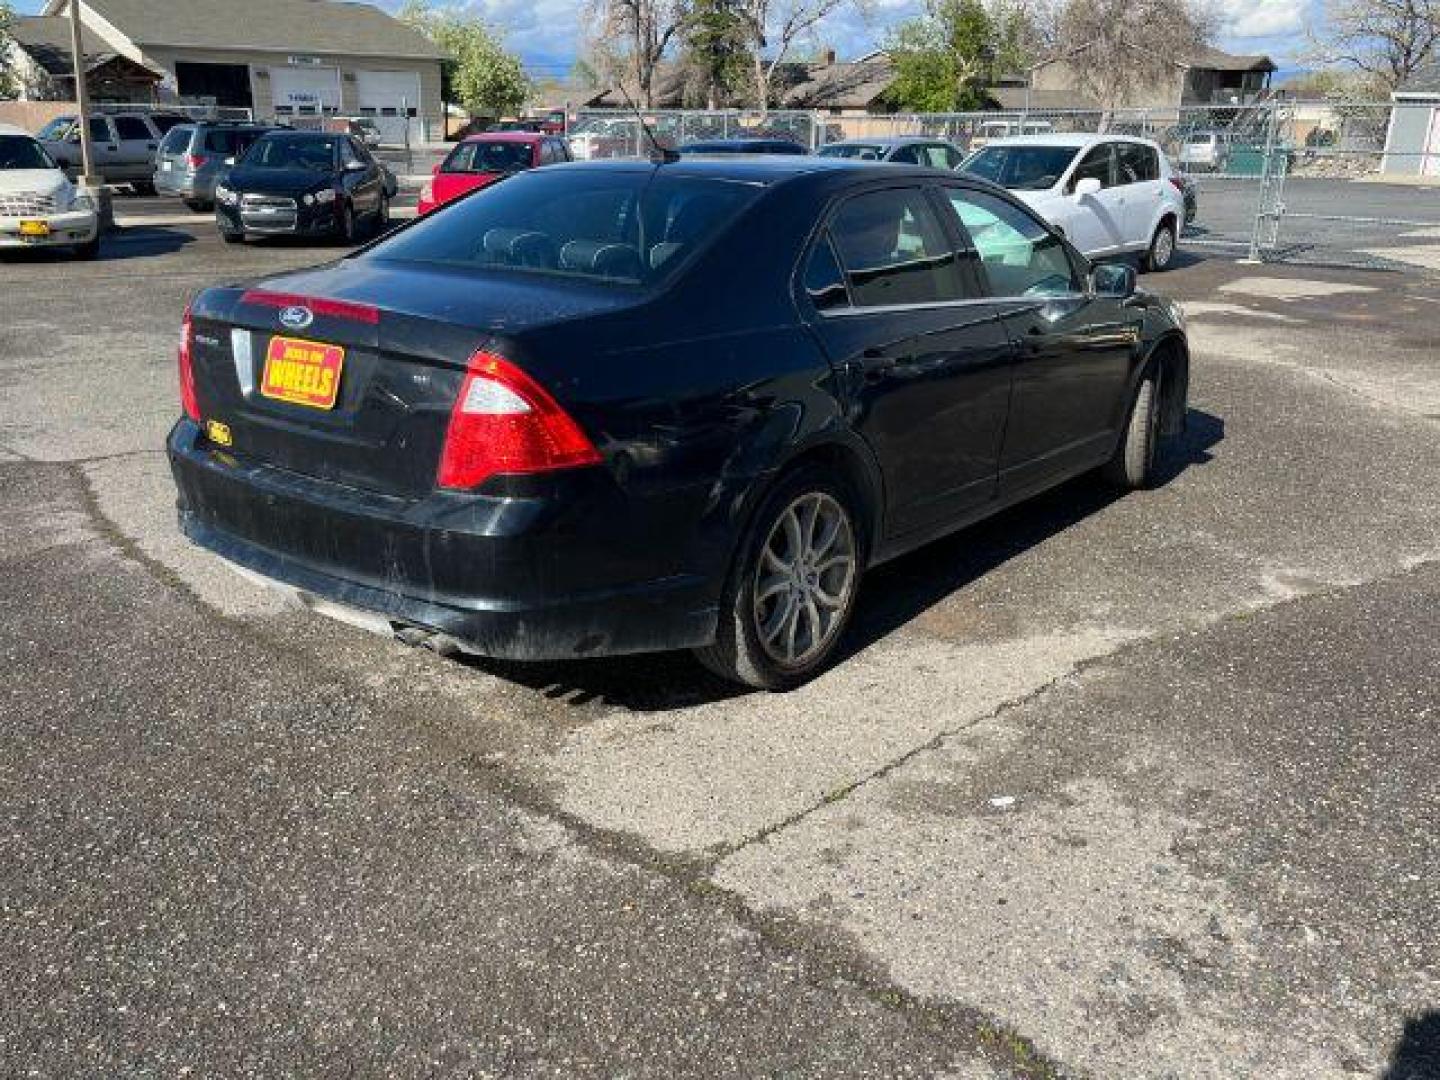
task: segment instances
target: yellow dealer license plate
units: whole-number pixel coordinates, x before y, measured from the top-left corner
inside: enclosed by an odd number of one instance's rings
[[[304,406],[327,410],[333,408],[337,400],[344,357],[344,347],[278,336],[270,340],[260,392],[266,397]]]
[[[19,234],[23,237],[48,237],[51,231],[48,222],[41,220],[30,220],[22,219],[19,223]]]

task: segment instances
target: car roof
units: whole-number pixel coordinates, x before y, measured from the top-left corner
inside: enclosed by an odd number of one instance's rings
[[[501,142],[532,143],[553,137],[545,133],[517,130],[504,130],[473,134],[460,141],[467,143],[474,142]]]
[[[691,176],[772,185],[803,176],[824,174],[834,177],[847,174],[856,178],[867,177],[893,179],[908,172],[920,177],[960,179],[985,187],[993,186],[980,178],[967,176],[954,172],[920,166],[846,158],[822,157],[813,155],[736,154],[710,157],[688,155],[658,166],[642,158],[622,158],[579,161],[549,167],[545,171],[576,170],[648,171],[657,168],[678,176]]]
[[[942,143],[949,142],[943,136],[908,135],[901,136],[887,136],[870,138],[858,137],[825,144],[825,147],[852,145],[894,147],[913,144]]]
[[[986,148],[998,146],[1027,145],[1080,148],[1088,147],[1099,143],[1119,141],[1139,143],[1153,147],[1158,145],[1151,140],[1132,136],[1109,133],[1102,134],[1092,133],[1036,133],[996,139],[986,143]]]

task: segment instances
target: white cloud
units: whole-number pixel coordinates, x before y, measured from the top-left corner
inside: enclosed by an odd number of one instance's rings
[[[1219,0],[1217,6],[1222,22],[1224,36],[1229,39],[1242,39],[1267,38],[1300,32],[1303,28],[1307,12],[1307,4],[1300,0]]]

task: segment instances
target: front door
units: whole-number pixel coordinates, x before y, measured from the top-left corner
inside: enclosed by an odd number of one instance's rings
[[[1075,167],[1064,189],[1068,198],[1073,201],[1073,208],[1065,223],[1066,236],[1081,251],[1089,256],[1107,254],[1120,248],[1123,243],[1124,229],[1117,212],[1119,208],[1115,193],[1115,174],[1113,144],[1103,143],[1093,147],[1085,153]],[[1099,192],[1083,195],[1075,194],[1077,183],[1086,178],[1098,180],[1102,186]]]
[[[841,203],[809,257],[804,281],[815,311],[813,325],[841,379],[852,425],[868,441],[882,470],[886,491],[888,536],[897,537],[941,526],[993,499],[1011,381],[1011,344],[994,305],[980,295],[977,279],[944,226],[929,186],[914,183],[868,190]]]
[[[1033,215],[996,195],[968,188],[946,186],[948,201],[979,255],[989,292],[995,297],[1017,351],[1010,415],[1000,461],[999,491],[1003,495],[1034,490],[1102,461],[1113,448],[1125,410],[1129,372],[1136,352],[1142,315],[1116,300],[1088,295],[1080,270],[1061,241]]]

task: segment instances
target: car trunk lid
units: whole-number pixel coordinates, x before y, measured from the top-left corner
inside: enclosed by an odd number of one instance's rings
[[[192,356],[202,421],[218,420],[224,450],[308,476],[399,497],[420,497],[432,492],[451,412],[471,356],[498,336],[508,340],[534,326],[610,311],[635,300],[626,290],[543,278],[357,260],[272,280],[252,289],[211,290],[195,304]]]

